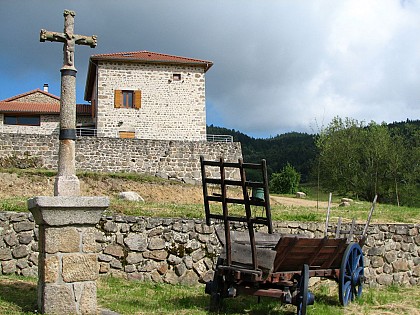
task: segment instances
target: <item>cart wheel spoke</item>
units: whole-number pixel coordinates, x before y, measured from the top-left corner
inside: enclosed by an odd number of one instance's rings
[[[363,253],[359,244],[355,243],[348,244],[348,246],[343,256],[340,270],[339,283],[339,294],[340,302],[344,307],[351,301],[361,296],[364,271]]]

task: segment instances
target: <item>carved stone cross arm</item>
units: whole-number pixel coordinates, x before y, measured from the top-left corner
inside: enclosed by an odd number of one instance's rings
[[[67,39],[66,34],[62,33],[48,31],[44,29],[41,29],[40,36],[40,42],[50,41],[53,42],[67,42]],[[97,44],[97,36],[95,35],[89,36],[79,35],[73,34],[72,36],[75,43],[75,44],[82,45],[86,45],[92,47],[90,48],[95,48]]]
[[[74,57],[75,45],[86,45],[95,48],[97,44],[97,36],[95,35],[90,36],[80,35],[74,34],[74,21],[75,11],[65,10],[63,14],[65,19],[64,24],[64,33],[56,32],[51,32],[41,28],[40,37],[40,42],[50,41],[53,42],[60,42],[64,43],[63,48],[64,55],[63,64],[63,69],[70,69],[75,70],[74,65]]]

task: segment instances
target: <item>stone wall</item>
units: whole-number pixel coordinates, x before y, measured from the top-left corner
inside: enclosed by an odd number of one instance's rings
[[[213,228],[206,226],[202,220],[121,216],[103,217],[95,232],[90,233],[86,240],[91,246],[96,240],[95,250],[98,254],[100,274],[105,275],[110,274],[119,275],[132,279],[172,283],[196,284],[200,281],[206,281],[212,278],[214,264],[221,249]],[[420,285],[420,224],[374,224],[369,227],[367,242],[363,249],[365,256],[365,268],[366,283],[372,286],[396,284],[402,285]],[[38,230],[33,221],[31,214],[27,213],[0,212],[0,253],[1,273],[8,274],[37,275],[38,253]],[[324,225],[320,223],[274,222],[275,231],[281,233],[304,234],[310,237],[319,237],[323,235]],[[358,225],[355,229],[360,231],[364,226]],[[344,224],[343,229],[349,229]]]
[[[221,143],[201,141],[182,141],[127,139],[86,137],[79,137],[76,142],[76,169],[80,171],[111,172],[131,172],[146,173],[168,178],[176,178],[186,180],[201,180],[201,175],[199,158],[202,154],[208,159],[216,159],[223,157],[228,161],[237,161],[242,155],[240,143]],[[0,159],[11,156],[28,158],[39,157],[40,161],[38,167],[57,169],[58,149],[58,140],[56,136],[40,135],[29,135],[7,134],[0,134]]]

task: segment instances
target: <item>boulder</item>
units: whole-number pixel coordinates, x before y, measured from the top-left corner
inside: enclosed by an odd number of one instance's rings
[[[118,194],[119,199],[121,199],[131,201],[137,201],[144,202],[144,199],[137,193],[132,191],[128,191],[126,192],[122,192]]]
[[[346,202],[342,202],[338,205],[341,207],[344,207],[352,205],[349,203],[351,202],[348,202],[344,201]]]
[[[296,192],[296,198],[306,198],[306,194],[303,192]]]

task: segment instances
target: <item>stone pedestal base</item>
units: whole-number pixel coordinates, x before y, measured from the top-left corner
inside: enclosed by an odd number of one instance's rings
[[[38,306],[41,313],[54,314],[97,314],[96,295],[96,280],[99,274],[99,268],[97,257],[100,248],[96,242],[96,230],[95,226],[99,221],[103,212],[109,205],[109,200],[105,197],[35,197],[28,200],[28,207],[34,216],[35,222],[39,225]]]

